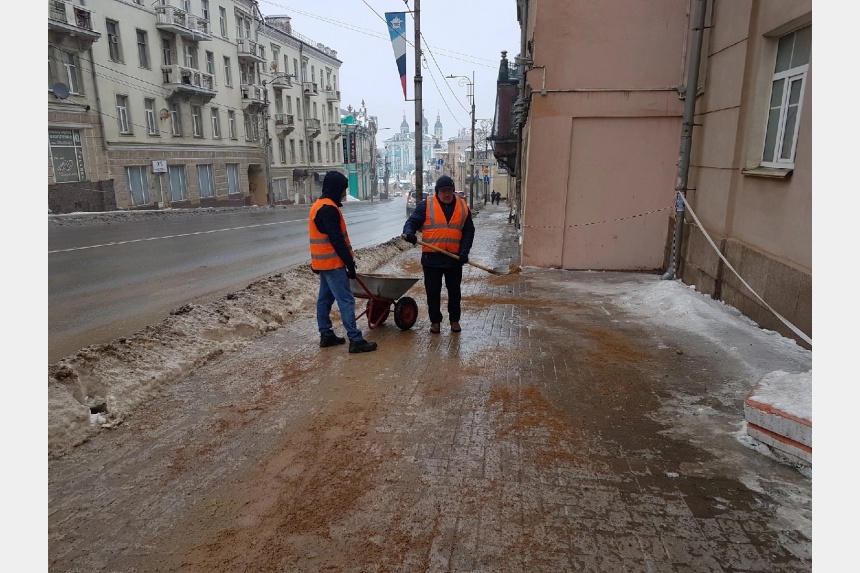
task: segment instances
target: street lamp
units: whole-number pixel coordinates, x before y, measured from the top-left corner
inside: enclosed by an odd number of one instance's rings
[[[467,76],[459,75],[450,75],[445,77],[450,79],[459,78],[458,85],[468,85],[467,96],[471,98],[471,146],[472,150],[471,155],[471,167],[469,193],[470,200],[469,207],[473,210],[474,198],[474,180],[475,158],[475,108],[474,85],[474,70],[472,76],[471,82]]]

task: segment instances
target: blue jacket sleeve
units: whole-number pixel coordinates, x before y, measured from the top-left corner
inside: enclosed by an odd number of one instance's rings
[[[403,227],[403,234],[416,234],[416,232],[422,228],[426,217],[426,200],[423,200],[417,204],[415,209],[409,217]]]
[[[471,215],[471,211],[470,211],[464,224],[460,246],[458,254],[468,256],[473,244],[475,233],[475,227]]]

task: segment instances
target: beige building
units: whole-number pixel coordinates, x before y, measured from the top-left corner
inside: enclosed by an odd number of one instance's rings
[[[49,206],[56,212],[84,210],[139,209],[308,202],[319,189],[320,174],[330,169],[342,169],[337,79],[340,63],[334,51],[293,31],[288,17],[262,18],[256,0],[86,0],[49,0]]]
[[[663,0],[611,3],[582,0],[516,0],[521,29],[521,52],[510,65],[503,55],[498,84],[498,104],[493,136],[495,156],[517,176],[511,204],[522,233],[522,264],[556,268],[666,272],[738,308],[761,325],[802,341],[802,337],[766,308],[770,307],[811,338],[811,1],[807,0],[769,0],[715,3],[711,0]],[[676,188],[684,192],[692,210],[685,209],[680,240],[674,240]],[[696,90],[687,87],[694,66],[698,73]],[[689,129],[684,129],[684,113],[695,113]],[[705,26],[693,30],[700,10]],[[680,247],[677,269],[673,267],[675,247]],[[694,108],[684,108],[695,92]]]

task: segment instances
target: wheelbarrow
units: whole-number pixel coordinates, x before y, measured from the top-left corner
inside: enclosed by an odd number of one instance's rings
[[[360,318],[367,315],[369,329],[374,329],[384,323],[393,309],[395,324],[402,330],[408,330],[416,323],[418,315],[418,307],[416,301],[410,297],[402,296],[420,279],[416,278],[405,278],[366,274],[356,274],[356,279],[350,279],[350,286],[354,297],[368,300],[364,311],[355,318]]]

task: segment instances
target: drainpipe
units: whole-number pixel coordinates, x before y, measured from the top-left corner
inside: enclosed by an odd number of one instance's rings
[[[95,70],[95,62],[91,46],[88,50],[89,57],[95,97],[96,109],[99,120],[99,124],[102,132],[101,137],[103,147],[107,153],[107,146],[105,138],[104,120],[102,114],[100,98],[98,88],[97,76]]]
[[[680,153],[677,184],[676,189],[677,194],[676,199],[675,228],[673,246],[673,255],[669,267],[660,279],[667,280],[674,279],[679,268],[685,207],[684,199],[687,189],[688,176],[698,81],[699,76],[707,0],[697,0],[693,16],[692,39],[692,49],[688,63],[687,78],[680,145]]]

